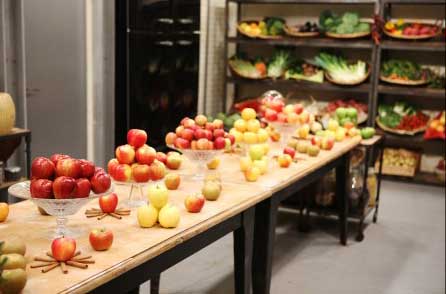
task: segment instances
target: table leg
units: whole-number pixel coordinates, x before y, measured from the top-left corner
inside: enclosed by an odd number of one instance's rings
[[[348,202],[347,187],[348,183],[349,163],[349,153],[343,155],[341,162],[336,168],[336,198],[338,202],[339,221],[340,227],[340,241],[342,245],[347,245],[347,240],[348,224],[347,220],[348,212]]]
[[[160,275],[157,275],[157,276],[151,279],[150,282],[150,294],[157,294],[159,293],[160,279]]]
[[[255,208],[253,207],[242,213],[242,227],[234,231],[234,266],[235,288],[235,293],[240,294],[247,294],[251,293],[251,274],[253,254],[254,223],[255,212]]]
[[[383,157],[384,150],[384,146],[385,136],[381,141],[380,147],[379,169],[377,178],[378,178],[377,188],[377,192],[375,204],[375,209],[373,218],[373,222],[376,223],[377,222],[378,214],[380,199],[380,192],[382,175]]]
[[[26,169],[27,178],[30,178],[31,162],[31,134],[29,134],[25,136],[25,141],[26,145],[25,149],[26,157]]]
[[[254,246],[254,253],[252,274],[253,280],[253,293],[258,294],[266,294],[270,293],[271,278],[272,270],[272,264],[275,236],[275,232],[279,202],[277,198],[273,196],[263,201],[256,205],[255,214]]]
[[[138,287],[126,293],[129,294],[139,294],[140,293],[139,289],[139,285]]]

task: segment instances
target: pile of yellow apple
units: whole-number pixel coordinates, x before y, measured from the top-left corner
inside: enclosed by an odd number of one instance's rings
[[[257,144],[249,146],[248,155],[240,158],[240,169],[244,174],[246,181],[251,182],[256,182],[260,175],[262,175],[266,173],[268,169],[268,163],[269,163],[268,159],[267,154],[269,150],[269,146],[266,144]]]
[[[246,108],[242,110],[241,115],[242,118],[235,121],[233,126],[228,133],[231,134],[235,137],[235,142],[238,143],[252,144],[263,143],[267,142],[269,135],[268,131],[261,127],[260,121],[256,118],[257,114],[255,110],[251,108]]]
[[[141,206],[137,209],[137,219],[140,226],[144,228],[149,228],[154,226],[158,222],[162,228],[174,228],[178,226],[180,219],[180,212],[178,208],[172,204],[168,203],[168,197],[169,191],[163,186],[158,185],[154,185],[149,188],[148,193],[148,198],[149,204]]]

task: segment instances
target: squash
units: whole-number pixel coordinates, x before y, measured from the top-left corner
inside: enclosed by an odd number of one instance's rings
[[[16,253],[24,256],[26,252],[26,246],[22,239],[16,237],[12,237],[2,241],[0,241],[0,255],[5,254]]]
[[[0,270],[0,293],[5,294],[16,294],[20,293],[25,286],[27,281],[27,277],[25,269],[20,268],[16,268],[18,269]]]
[[[15,120],[16,114],[14,102],[9,94],[0,92],[0,135],[3,135],[9,133],[14,126],[15,124]]]
[[[0,294],[19,294],[25,286],[27,281],[26,266],[26,260],[24,255],[26,251],[26,247],[22,240],[17,238],[12,238],[5,241],[0,241],[0,262]]]

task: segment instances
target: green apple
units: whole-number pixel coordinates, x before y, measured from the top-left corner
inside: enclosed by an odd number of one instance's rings
[[[346,112],[347,116],[348,117],[354,121],[356,121],[357,117],[357,109],[352,107],[348,107],[350,108],[347,108]]]
[[[339,119],[341,119],[347,116],[347,109],[343,107],[340,107],[336,109],[336,117]]]
[[[371,127],[367,127],[362,129],[361,130],[361,135],[363,139],[367,139],[372,138],[375,134],[375,129]]]
[[[264,148],[262,145],[256,144],[255,145],[251,145],[249,148],[249,153],[251,160],[260,160],[264,154]]]
[[[151,185],[153,186],[149,187],[148,193],[148,197],[149,203],[151,203],[155,208],[160,209],[167,203],[168,199],[168,190],[164,186],[156,185]]]

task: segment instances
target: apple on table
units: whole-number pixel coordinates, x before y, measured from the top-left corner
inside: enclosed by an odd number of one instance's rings
[[[113,242],[114,237],[112,231],[105,228],[102,228],[98,229],[94,229],[90,232],[89,237],[89,241],[93,249],[97,251],[103,251],[108,250],[111,246]]]

